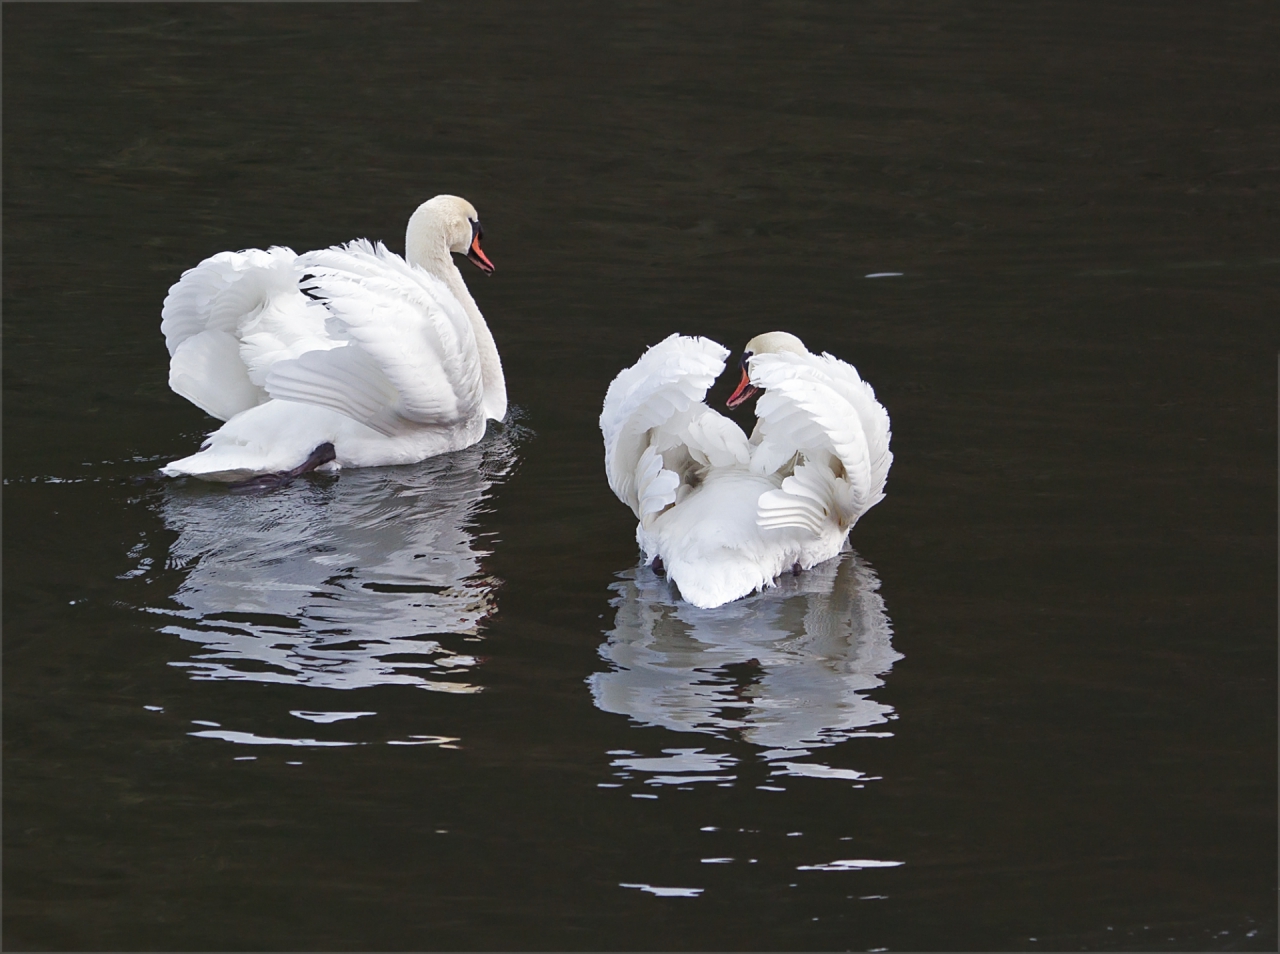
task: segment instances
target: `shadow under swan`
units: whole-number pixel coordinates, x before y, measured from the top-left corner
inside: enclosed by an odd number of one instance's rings
[[[343,689],[396,684],[461,694],[480,690],[464,678],[479,662],[469,645],[480,641],[483,621],[495,611],[499,579],[485,573],[481,560],[491,552],[478,546],[472,528],[491,487],[513,470],[516,434],[509,427],[470,448],[409,466],[344,470],[336,480],[301,482],[258,496],[231,495],[216,487],[175,484],[165,487],[161,507],[164,524],[179,535],[169,550],[169,565],[188,572],[173,598],[181,608],[166,611],[179,619],[162,630],[202,645],[206,651],[174,666],[188,667],[192,678],[270,682]]]
[[[796,576],[785,575],[774,588],[714,609],[700,609],[676,597],[670,583],[645,565],[624,572],[614,589],[615,622],[599,652],[613,667],[588,678],[595,705],[603,711],[625,715],[645,725],[742,740],[762,748],[761,757],[774,766],[773,774],[860,779],[863,773],[792,760],[856,736],[888,735],[867,730],[897,717],[891,706],[867,697],[901,656],[891,645],[891,626],[873,569],[852,550],[841,555]],[[738,759],[697,749],[668,749],[666,759],[623,758],[613,761],[625,779],[632,772],[720,772],[716,775],[684,776],[689,781],[713,780],[726,784],[734,778],[724,774]],[[652,778],[675,785],[683,779],[677,774]]]

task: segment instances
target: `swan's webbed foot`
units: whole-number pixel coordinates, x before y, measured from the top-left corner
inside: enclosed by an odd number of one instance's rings
[[[665,566],[660,555],[654,558],[651,564],[652,568],[657,575],[662,576],[666,576]]]
[[[796,562],[791,569],[792,576],[796,576],[800,575],[803,569],[800,563]]]
[[[229,484],[228,488],[231,493],[242,494],[263,492],[285,486],[295,478],[311,471],[326,463],[333,461],[336,457],[336,451],[332,442],[324,442],[316,447],[302,464],[288,471],[259,475]]]

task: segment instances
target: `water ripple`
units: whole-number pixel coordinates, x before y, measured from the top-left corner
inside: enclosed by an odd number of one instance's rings
[[[861,782],[869,777],[857,771],[798,761],[816,748],[831,746],[858,736],[885,736],[891,733],[865,731],[896,717],[891,706],[867,696],[901,656],[891,645],[891,626],[873,569],[852,551],[797,576],[785,576],[775,588],[708,611],[676,599],[668,582],[646,565],[623,572],[614,587],[615,621],[599,653],[612,667],[587,679],[597,708],[629,717],[643,725],[741,740],[765,750],[759,756],[770,765],[772,777],[830,778]],[[699,749],[665,749],[677,759],[615,759],[614,768],[659,772],[667,784],[680,780],[671,772],[676,763],[693,759],[682,771],[723,769],[739,760]],[[722,783],[734,777],[722,775],[714,780]],[[706,774],[685,781],[710,780]]]
[[[164,524],[178,535],[170,547],[165,566],[187,572],[170,605],[149,608],[173,619],[163,630],[201,646],[204,652],[171,664],[186,668],[192,678],[279,683],[345,689],[394,684],[455,693],[474,693],[482,687],[464,677],[481,663],[475,651],[487,619],[495,613],[501,580],[486,572],[483,561],[490,551],[478,543],[473,526],[491,487],[514,467],[516,433],[508,428],[472,448],[412,466],[345,471],[333,481],[301,482],[261,496],[230,495],[222,488],[189,482],[166,485],[159,503]]]

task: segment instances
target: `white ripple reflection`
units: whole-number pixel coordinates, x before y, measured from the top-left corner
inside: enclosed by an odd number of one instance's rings
[[[891,626],[873,569],[850,550],[835,559],[796,576],[783,576],[779,585],[754,596],[713,609],[700,609],[674,597],[670,584],[646,565],[628,570],[614,586],[615,623],[600,651],[612,668],[588,678],[595,704],[604,711],[628,716],[644,725],[743,740],[761,747],[774,776],[799,776],[853,780],[868,778],[857,771],[797,761],[815,748],[830,746],[856,736],[890,734],[866,730],[896,717],[891,706],[868,697],[901,655],[891,645]],[[734,760],[707,752],[699,757],[722,768]],[[631,759],[628,768],[641,769],[641,760]]]
[[[169,550],[168,565],[188,572],[173,598],[181,608],[157,610],[179,618],[163,630],[200,644],[206,651],[180,663],[194,679],[239,680],[348,689],[393,683],[461,694],[481,688],[463,679],[480,663],[474,652],[486,618],[495,612],[499,580],[485,572],[481,560],[490,552],[477,544],[472,527],[491,486],[511,471],[515,461],[515,434],[509,427],[471,448],[411,466],[343,471],[336,481],[301,481],[261,495],[237,495],[193,482],[166,485],[160,507],[166,527],[178,534]]]

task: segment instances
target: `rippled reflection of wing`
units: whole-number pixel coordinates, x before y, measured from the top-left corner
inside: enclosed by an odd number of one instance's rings
[[[339,688],[395,683],[453,692],[471,692],[478,688],[456,678],[477,664],[472,654],[483,620],[494,611],[498,579],[485,575],[471,527],[491,485],[510,470],[515,460],[513,436],[507,430],[470,448],[409,467],[353,469],[328,484],[300,482],[261,496],[235,496],[208,486],[167,486],[161,506],[166,527],[178,534],[168,553],[170,566],[188,571],[175,595],[178,619],[164,630],[202,644],[207,651],[184,663],[194,678],[262,681]]]
[[[737,735],[755,744],[788,751],[833,744],[894,717],[892,708],[863,694],[883,684],[881,677],[901,655],[891,648],[891,629],[874,571],[854,553],[848,552],[755,596],[711,610],[701,610],[673,597],[669,584],[647,567],[637,567],[615,585],[616,626],[599,652],[615,667],[610,672],[594,674],[589,680],[596,705],[603,710],[678,731]]]

